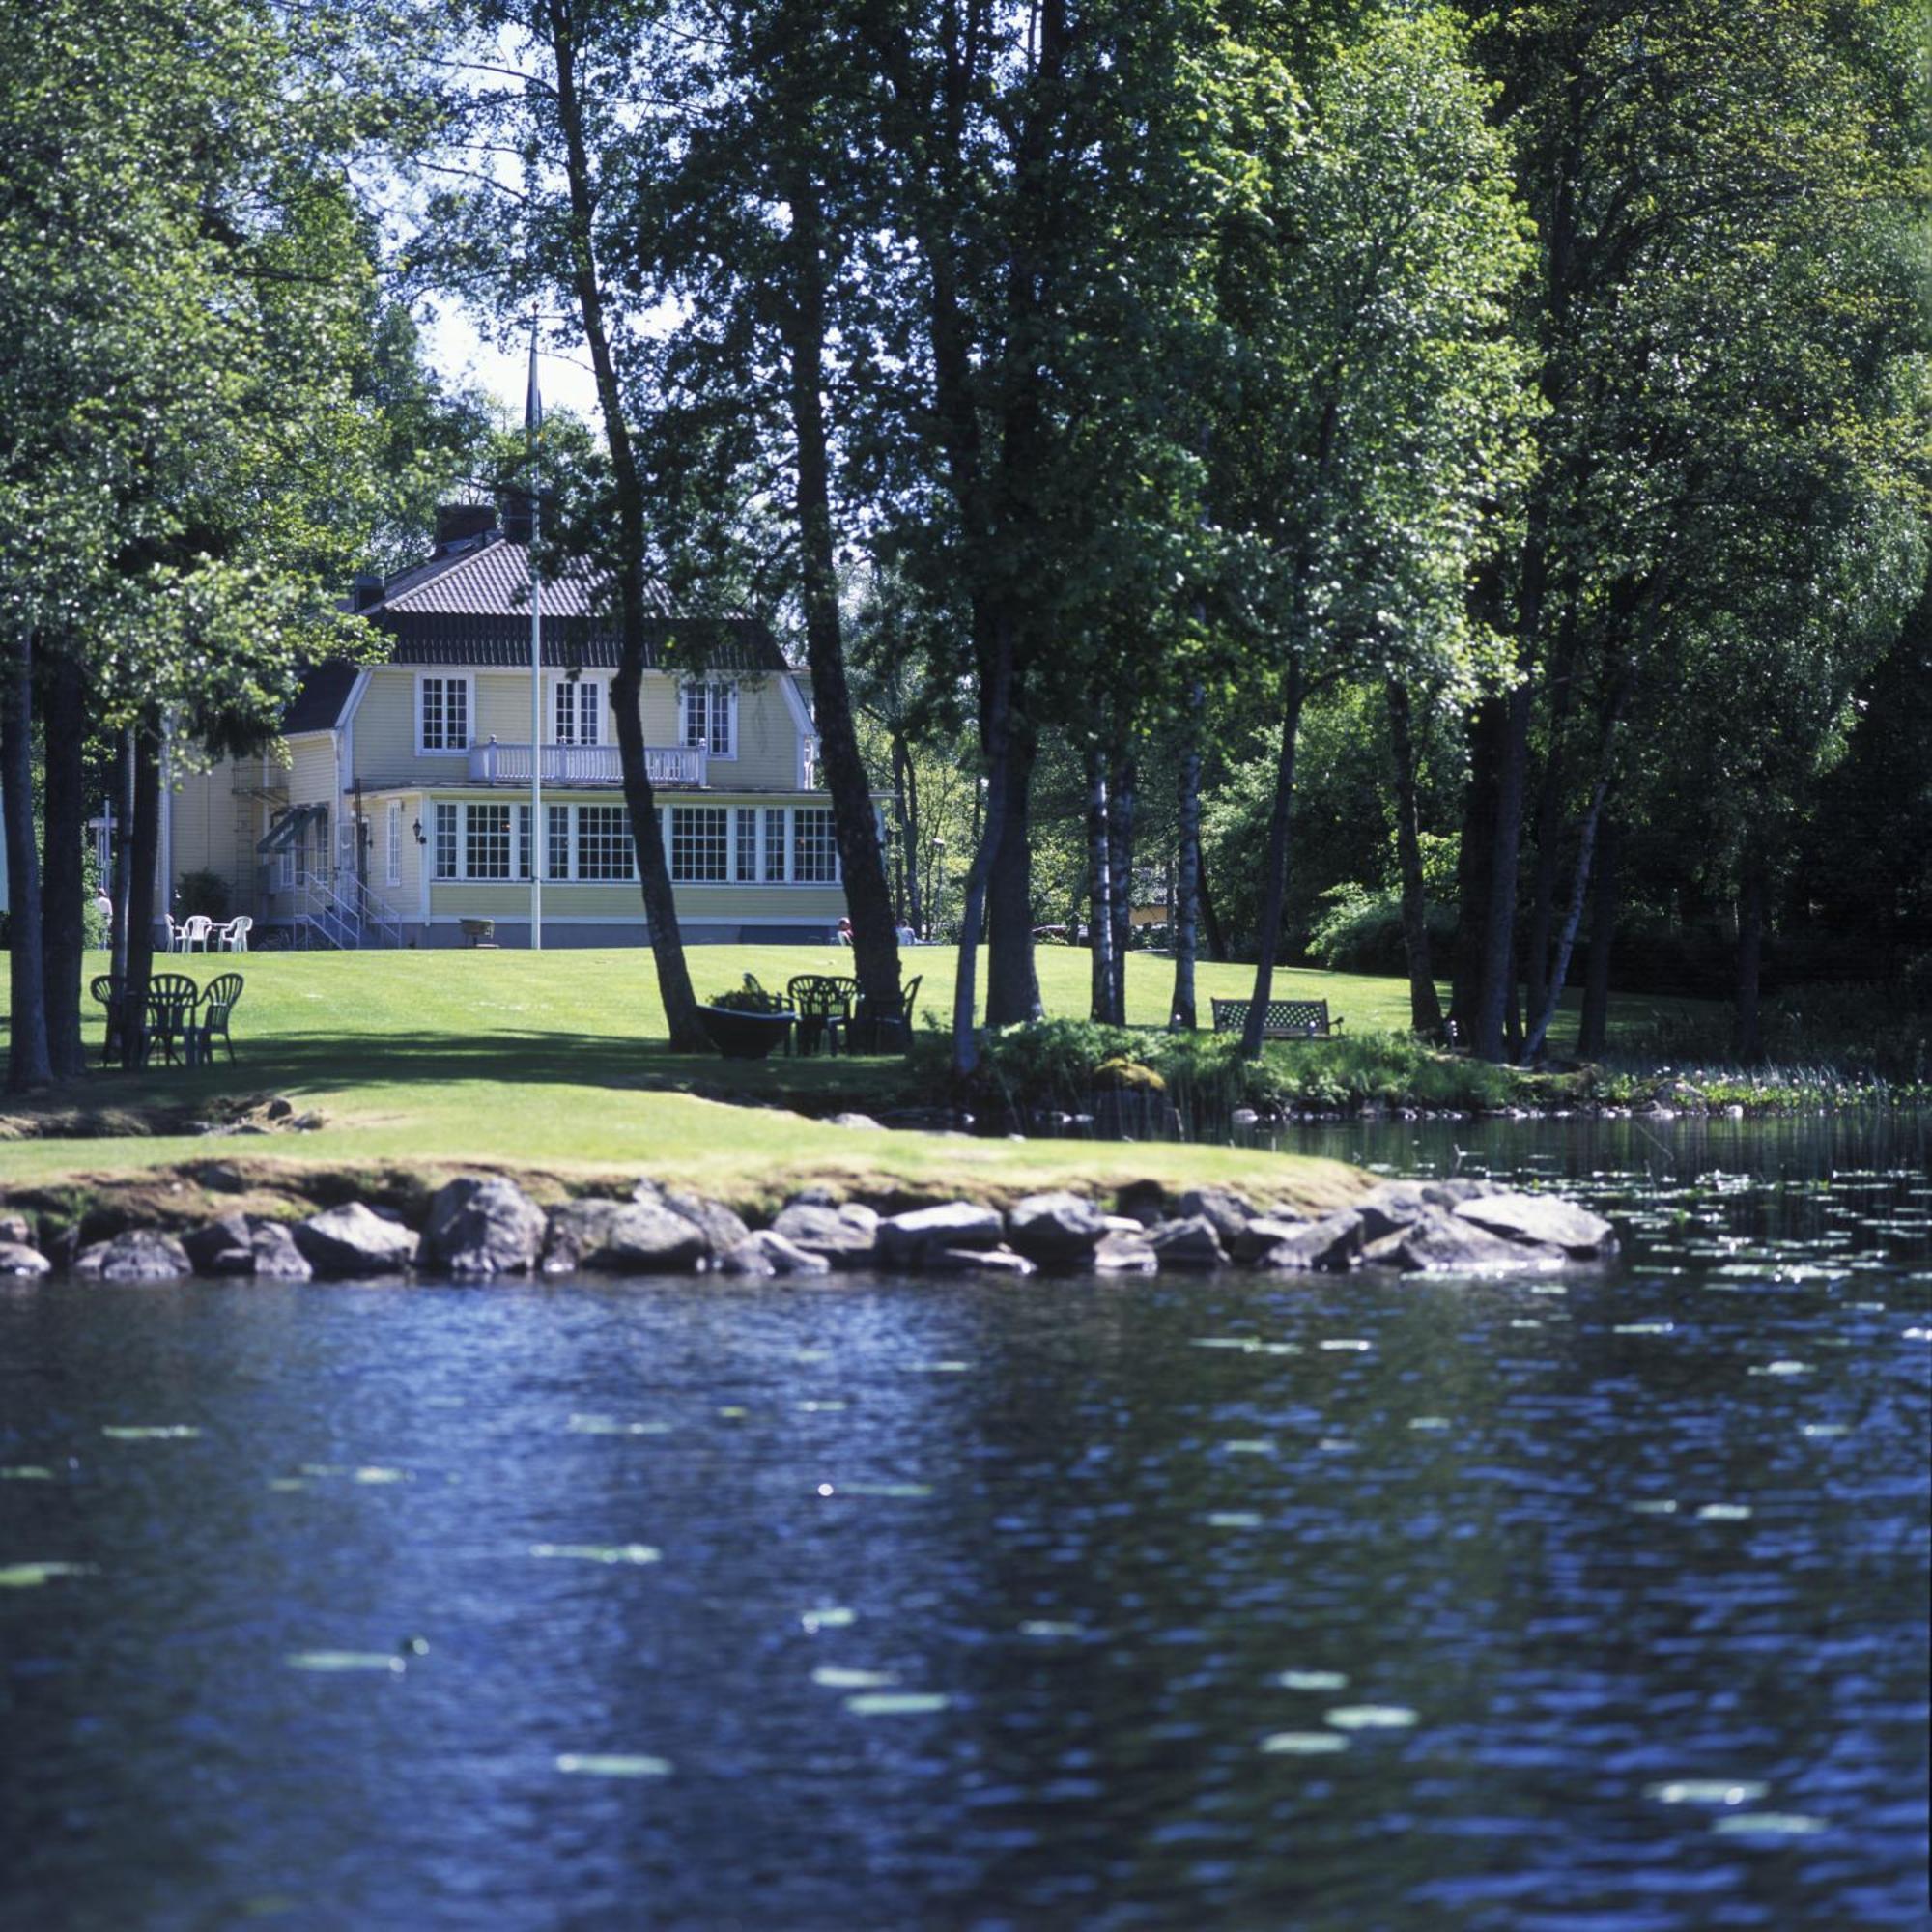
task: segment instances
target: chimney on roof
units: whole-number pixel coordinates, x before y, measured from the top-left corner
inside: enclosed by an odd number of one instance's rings
[[[382,601],[384,588],[384,579],[379,575],[357,574],[354,580],[351,610],[356,613],[365,611]]]
[[[529,491],[506,487],[498,496],[502,528],[506,540],[513,543],[528,544],[532,537],[532,499]]]
[[[466,547],[494,532],[497,526],[497,512],[492,504],[439,504],[436,514],[436,538],[434,554],[440,557]]]

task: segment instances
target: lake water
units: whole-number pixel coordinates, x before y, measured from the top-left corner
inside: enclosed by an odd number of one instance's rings
[[[1572,1932],[1919,1925],[1927,1909],[1928,1428],[1932,1426],[1932,1199],[1924,1126],[1623,1124],[1335,1130],[1321,1148],[1392,1168],[1559,1174],[1631,1221],[1633,1246],[1612,1270],[1511,1286],[1335,1279],[998,1286],[850,1280],[809,1290],[684,1282],[525,1289],[50,1286],[0,1292],[0,1924],[10,1927],[949,1927],[1560,1928]]]

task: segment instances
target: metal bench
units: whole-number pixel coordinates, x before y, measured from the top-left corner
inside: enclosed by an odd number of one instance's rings
[[[1341,1031],[1346,1021],[1338,1017],[1331,1021],[1326,1000],[1269,1000],[1264,1003],[1263,1034],[1264,1039],[1298,1039],[1330,1037]],[[1211,1000],[1214,1032],[1244,1032],[1252,1001],[1248,1000],[1215,998]]]

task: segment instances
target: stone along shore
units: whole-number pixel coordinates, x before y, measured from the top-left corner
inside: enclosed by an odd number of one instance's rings
[[[0,1212],[0,1277],[40,1277],[57,1272],[49,1248],[77,1279],[156,1283],[192,1276],[293,1281],[426,1277],[476,1283],[499,1278],[713,1273],[739,1278],[808,1277],[859,1269],[899,1274],[1138,1275],[1241,1267],[1279,1272],[1380,1268],[1405,1272],[1491,1274],[1548,1270],[1605,1259],[1617,1252],[1611,1224],[1558,1196],[1521,1194],[1483,1180],[1384,1181],[1348,1207],[1314,1219],[1220,1189],[1192,1189],[1171,1198],[1151,1181],[1123,1190],[1106,1207],[1069,1191],[1029,1195],[1006,1209],[960,1200],[889,1214],[820,1188],[798,1193],[763,1228],[753,1229],[730,1207],[642,1179],[626,1198],[582,1197],[543,1208],[507,1178],[452,1179],[430,1199],[420,1226],[357,1200],[292,1222],[236,1212],[180,1231],[137,1226],[84,1245],[51,1228],[41,1236],[22,1215]]]

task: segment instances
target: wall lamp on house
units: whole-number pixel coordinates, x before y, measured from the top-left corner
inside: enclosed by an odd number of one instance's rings
[[[414,840],[419,847],[424,846],[427,842],[426,838],[420,818],[418,817],[412,823],[412,829]]]

